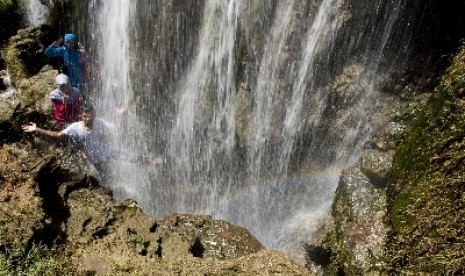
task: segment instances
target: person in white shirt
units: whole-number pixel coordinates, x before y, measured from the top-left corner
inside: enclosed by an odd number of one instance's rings
[[[153,165],[162,165],[163,161],[161,158],[153,155],[141,156],[133,156],[129,153],[117,153],[113,151],[111,140],[115,131],[114,125],[109,123],[102,119],[95,117],[95,112],[92,106],[88,105],[83,105],[80,109],[80,120],[71,124],[63,130],[59,131],[48,130],[37,127],[35,123],[22,126],[23,131],[31,133],[35,132],[55,138],[60,138],[64,136],[70,137],[74,141],[81,145],[88,159],[100,173],[103,178],[108,177],[110,172],[109,159],[119,155],[121,159],[124,155],[123,161],[134,163],[145,163]],[[118,114],[125,111],[118,110]]]
[[[111,137],[114,131],[114,126],[111,124],[99,118],[96,118],[94,109],[88,105],[83,105],[80,110],[79,121],[73,123],[61,131],[53,131],[40,128],[34,123],[22,126],[23,132],[34,132],[46,135],[55,138],[61,138],[64,134],[81,145],[88,159],[101,173],[105,162],[112,156],[111,141]]]

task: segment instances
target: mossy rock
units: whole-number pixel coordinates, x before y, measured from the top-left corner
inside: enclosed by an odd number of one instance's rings
[[[0,100],[0,122],[7,122],[12,120],[14,111],[19,104],[19,100],[14,97],[16,95],[12,95],[14,96],[6,100]]]
[[[394,157],[392,174],[397,180],[396,184],[390,189],[388,223],[391,229],[389,234],[388,257],[391,261],[390,269],[393,274],[404,274],[457,275],[465,273],[465,222],[465,195],[465,177],[463,173],[465,166],[465,45],[454,58],[451,66],[443,77],[440,84],[418,114],[405,138],[399,146]]]
[[[50,101],[48,97],[49,93],[55,88],[55,78],[59,72],[48,66],[46,66],[36,75],[30,78],[25,78],[17,80],[17,89],[20,93],[21,102],[23,106],[34,106],[38,108],[42,112],[46,114],[51,114],[52,108]]]
[[[383,223],[383,219],[385,212],[385,188],[381,188],[374,179],[370,179],[362,170],[363,165],[366,165],[367,160],[362,160],[358,165],[347,169],[342,172],[336,192],[332,207],[332,215],[334,222],[330,229],[326,234],[322,245],[331,252],[330,257],[330,263],[324,268],[328,275],[383,275],[385,266],[384,257],[384,245],[385,229]],[[374,160],[375,165],[379,160]],[[370,156],[375,155],[371,152]]]
[[[43,53],[44,48],[51,39],[52,31],[50,27],[45,25],[38,27],[30,27],[19,30],[17,34],[9,39],[8,46],[6,50],[6,60],[9,73],[14,84],[16,84],[18,79],[23,78],[28,78],[38,73],[47,63],[47,59]]]

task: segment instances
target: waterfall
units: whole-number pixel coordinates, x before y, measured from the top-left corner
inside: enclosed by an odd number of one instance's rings
[[[391,38],[402,11],[403,1],[392,3],[358,1],[358,8],[342,0],[303,1],[189,0],[171,2],[115,0],[111,1],[93,1],[89,13],[98,13],[92,24],[92,36],[97,46],[94,54],[99,74],[92,86],[92,98],[100,115],[116,123],[117,130],[114,145],[117,156],[114,161],[112,179],[106,183],[113,191],[116,198],[134,198],[149,215],[162,216],[172,213],[203,213],[247,227],[266,247],[286,252],[298,259],[304,254],[304,244],[308,243],[328,213],[340,173],[360,156],[363,146],[371,131],[370,118],[377,110],[379,86],[397,63],[387,61],[389,54],[397,49]],[[162,158],[163,164],[152,163],[153,157]]]
[[[235,89],[235,59],[234,44],[238,18],[240,14],[240,3],[236,1],[216,1],[212,0],[206,2],[197,56],[185,80],[181,85],[179,92],[178,110],[170,138],[170,147],[169,154],[173,163],[171,167],[176,177],[175,185],[181,190],[189,181],[199,198],[197,202],[190,200],[186,201],[184,195],[180,194],[178,212],[202,212],[209,213],[210,206],[217,200],[215,191],[220,183],[216,182],[222,178],[211,178],[207,176],[208,172],[222,170],[217,164],[215,155],[222,154],[225,160],[230,160],[234,144],[235,127],[234,122]],[[196,129],[205,127],[206,135],[199,134]],[[213,92],[215,99],[209,100],[208,99]],[[203,117],[206,113],[209,118]],[[207,145],[217,145],[212,147]]]
[[[45,5],[51,3],[47,0],[45,1],[33,0],[26,0],[25,3],[27,18],[28,21],[30,25],[37,26],[45,23],[46,21],[47,15],[48,17],[49,7]]]

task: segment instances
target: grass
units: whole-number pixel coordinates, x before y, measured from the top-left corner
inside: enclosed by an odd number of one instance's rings
[[[20,249],[7,249],[4,253],[0,253],[0,276],[7,275],[49,276],[56,275],[70,275],[71,271],[64,261],[58,257],[56,250],[47,248],[45,245],[33,245],[31,249],[26,253],[21,255],[22,252],[15,252]]]

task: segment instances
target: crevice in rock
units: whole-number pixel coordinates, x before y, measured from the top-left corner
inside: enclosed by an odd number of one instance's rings
[[[199,258],[203,258],[204,256],[205,249],[199,237],[197,237],[194,241],[194,242],[189,250],[189,252],[191,252],[193,256],[194,257]]]
[[[131,228],[127,228],[126,233],[127,231],[127,235],[137,235],[137,231],[136,230]]]
[[[56,242],[66,239],[66,233],[61,229],[61,225],[66,222],[70,215],[69,210],[64,200],[59,193],[59,188],[61,180],[66,180],[68,175],[67,171],[56,165],[55,158],[51,158],[38,172],[35,179],[39,189],[39,195],[43,200],[42,209],[49,221],[42,226],[42,228],[36,230],[29,241],[28,248],[32,248],[33,244],[41,243],[49,246]]]
[[[176,216],[173,226],[175,227],[179,227],[181,218],[178,216]]]
[[[101,239],[106,236],[107,236],[109,232],[107,227],[104,227],[98,230],[94,233],[92,235],[93,238]]]
[[[15,131],[13,126],[10,122],[2,121],[4,122],[0,122],[0,147],[4,144],[19,141],[21,137],[19,133],[20,132]]]
[[[148,252],[148,247],[150,246],[150,242],[148,241],[143,243],[143,248],[140,252],[139,255],[143,256],[147,256]]]
[[[155,253],[158,258],[162,258],[162,246],[163,238],[160,237],[157,241],[158,245],[156,250]]]
[[[315,264],[324,268],[326,268],[330,263],[331,251],[320,246],[318,246],[311,244],[306,244],[305,243],[304,248],[306,252],[308,262],[311,262]]]
[[[149,229],[150,233],[155,233],[157,230],[159,225],[155,222]]]
[[[376,188],[384,188],[388,186],[391,182],[387,178],[383,178],[377,177],[367,176],[370,182]]]
[[[110,234],[110,226],[111,226],[115,223],[116,219],[112,217],[110,217],[104,225],[105,226],[103,226],[97,230],[92,234],[92,238],[97,239],[101,239]]]
[[[90,224],[92,220],[91,218],[87,218],[87,220],[86,218],[82,224],[82,229],[86,229],[86,227]]]
[[[85,176],[87,177],[85,177],[79,181],[66,183],[62,189],[59,191],[63,190],[62,195],[63,193],[63,199],[66,201],[68,198],[69,194],[70,194],[74,191],[84,188],[86,188],[97,185],[93,177]]]

